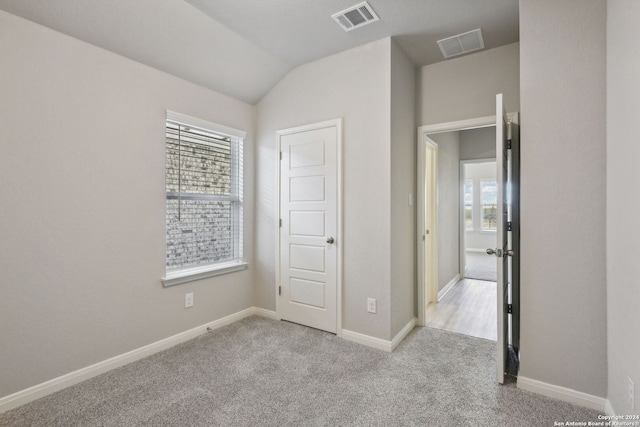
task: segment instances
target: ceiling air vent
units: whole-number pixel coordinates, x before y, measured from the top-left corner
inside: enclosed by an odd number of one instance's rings
[[[485,48],[480,28],[475,30],[471,31],[444,39],[438,40],[437,43],[441,51],[445,58],[448,58]]]
[[[369,4],[366,1],[359,4],[332,15],[332,17],[346,32],[380,20]]]

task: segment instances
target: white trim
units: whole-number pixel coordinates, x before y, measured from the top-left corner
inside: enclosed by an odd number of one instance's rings
[[[409,333],[415,327],[417,319],[413,317],[391,341],[378,338],[356,332],[343,329],[342,332],[342,338],[346,340],[377,349],[388,352],[392,352]]]
[[[482,253],[486,253],[486,249],[478,248],[466,248],[466,252],[473,252]]]
[[[440,133],[452,131],[456,131],[479,128],[493,126],[496,124],[496,116],[486,116],[471,119],[427,125],[420,126],[418,129],[419,136],[425,133]],[[515,123],[519,123],[519,112],[507,113],[508,120]]]
[[[251,307],[246,309],[216,320],[144,346],[69,373],[4,397],[0,398],[0,413],[2,413],[50,394],[81,382],[111,370],[141,359],[206,333],[210,329],[217,329],[252,315],[257,315],[271,318],[275,317],[275,313],[266,309]]]
[[[413,317],[398,333],[391,341],[391,351],[395,350],[397,347],[416,326],[417,318]]]
[[[278,319],[277,319],[275,311],[269,310],[263,308],[257,307],[253,307],[254,309],[254,314],[258,316],[267,318],[275,320],[280,320]]]
[[[233,261],[235,262],[230,262],[184,269],[168,272],[165,277],[161,279],[164,287],[168,287],[181,284],[206,278],[243,270],[248,269],[248,263],[243,261]]]
[[[246,136],[246,131],[244,131],[198,118],[184,114],[168,110],[166,112],[166,119],[169,120],[174,121],[213,132],[244,139]]]
[[[418,130],[420,135],[427,133],[431,134],[434,133],[440,133],[452,131],[456,131],[479,128],[493,126],[495,126],[496,120],[496,116],[487,116],[470,119],[436,124],[420,126]]]
[[[456,283],[458,283],[461,279],[461,275],[459,272],[452,280],[447,283],[443,289],[438,292],[438,302],[454,287]]]
[[[281,321],[279,300],[280,268],[280,203],[281,147],[280,140],[282,136],[307,131],[335,127],[336,131],[337,192],[336,196],[337,200],[336,248],[337,252],[336,291],[336,335],[342,338],[342,331],[343,265],[343,184],[343,118],[338,118],[284,129],[276,130],[276,175],[275,180],[276,192],[275,244],[276,264],[275,268],[276,280],[274,289],[276,304],[275,318]]]
[[[615,416],[616,414],[609,399],[607,399],[605,405],[605,411],[604,409],[605,415],[611,416]]]
[[[391,341],[386,340],[370,336],[352,331],[344,329],[342,331],[342,338],[348,341],[354,342],[363,345],[381,350],[388,352],[392,352],[391,345]]]
[[[521,376],[517,378],[517,387],[520,389],[574,404],[600,411],[605,412],[608,405],[610,409],[611,406],[607,399],[560,386],[555,385]]]
[[[418,133],[417,140],[417,201],[416,232],[418,267],[418,285],[417,294],[419,306],[417,324],[421,326],[426,326],[426,304],[437,302],[437,287],[438,253],[437,249],[438,233],[437,194],[437,167],[438,145],[422,133]],[[427,164],[427,152],[431,153],[431,163]],[[429,235],[425,232],[429,228]]]

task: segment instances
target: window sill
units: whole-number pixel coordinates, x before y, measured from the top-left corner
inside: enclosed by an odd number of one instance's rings
[[[166,273],[168,274],[161,280],[164,288],[185,283],[234,272],[244,270],[248,268],[248,263],[244,261],[233,261],[235,262],[230,262],[200,267],[189,268]]]

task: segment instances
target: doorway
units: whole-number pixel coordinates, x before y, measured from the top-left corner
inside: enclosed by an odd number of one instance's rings
[[[426,288],[436,289],[437,297],[427,299],[425,326],[490,340],[497,341],[496,295],[497,265],[495,257],[487,254],[486,249],[496,247],[496,136],[495,125],[481,128],[458,130],[427,135],[427,140],[438,144],[437,179],[437,195],[436,207],[438,224],[435,228],[438,240],[436,254],[437,276],[435,286]],[[427,263],[432,262],[427,249]]]
[[[487,196],[486,211],[479,214],[485,216],[487,227],[495,221],[496,245],[486,248],[487,253],[493,256],[497,267],[497,279],[494,303],[497,335],[497,381],[503,384],[508,370],[507,357],[517,353],[519,338],[519,238],[519,133],[517,112],[508,116],[504,111],[502,94],[496,95],[496,115],[468,120],[420,127],[418,131],[418,179],[418,196],[424,194],[427,181],[425,177],[426,166],[423,148],[428,140],[436,140],[439,159],[445,156],[442,144],[434,136],[459,131],[494,127],[493,154],[496,160],[496,185],[485,185],[487,192],[495,191],[495,208],[489,206],[493,198]],[[456,200],[454,216],[456,238],[450,239],[449,244],[455,245],[457,252],[444,256],[442,243],[437,243],[438,275],[442,277],[442,266],[446,262],[457,265],[459,279],[464,276],[465,267],[463,247],[464,234],[461,207],[464,203],[460,179],[461,171],[460,158],[450,164],[456,175],[453,193]],[[427,307],[428,297],[433,291],[433,283],[427,280],[430,272],[426,271],[431,260],[423,258],[429,253],[419,250],[418,320],[421,326],[427,325]],[[425,215],[429,207],[419,205],[418,230],[418,247],[426,246],[427,219]],[[443,287],[443,282],[438,283],[438,292],[454,289],[457,281],[455,277]],[[446,200],[446,193],[441,192],[442,184],[437,182],[437,205]],[[438,224],[437,240],[443,239],[443,232]],[[436,222],[442,222],[442,210],[438,208],[439,213],[436,217]],[[420,205],[427,200],[419,200]]]
[[[494,258],[486,253],[486,248],[497,248],[496,232],[497,228],[497,198],[496,161],[495,156],[493,158],[479,159],[461,159],[460,170],[460,269],[463,278],[482,281],[497,282],[497,265]],[[492,139],[495,139],[495,130],[491,129]]]
[[[495,134],[495,115],[468,120],[425,126],[418,128],[418,192],[418,288],[418,324],[426,326],[426,308],[429,303],[437,302],[438,297],[442,298],[464,275],[464,261],[461,252],[459,216],[460,161],[459,132],[467,130],[480,130],[485,129],[485,133]],[[495,137],[485,146],[475,148],[484,158],[495,157]],[[427,160],[428,147],[436,148],[436,161]],[[446,235],[441,234],[442,222],[446,223]],[[443,175],[447,175],[448,183],[445,190]],[[433,197],[429,198],[427,190],[430,186]],[[446,264],[446,269],[439,268],[439,264]],[[441,259],[446,251],[446,262]],[[441,209],[446,202],[448,209]],[[427,251],[430,246],[432,251]]]

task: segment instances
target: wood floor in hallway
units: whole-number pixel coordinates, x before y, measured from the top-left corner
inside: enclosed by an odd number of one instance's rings
[[[497,321],[496,282],[485,281],[470,279],[462,279],[436,304],[430,304],[427,308],[427,326],[495,341],[497,340]]]

